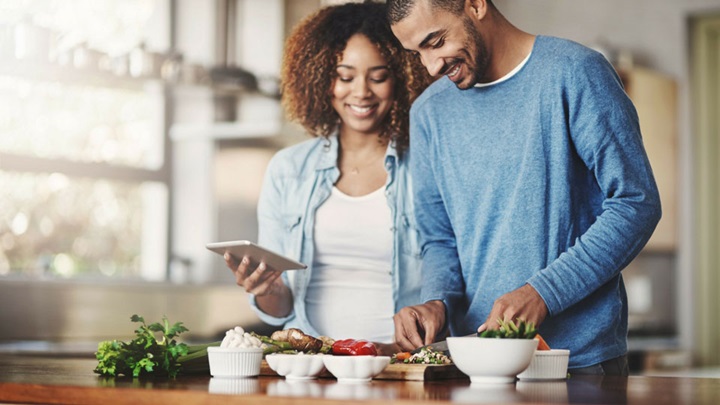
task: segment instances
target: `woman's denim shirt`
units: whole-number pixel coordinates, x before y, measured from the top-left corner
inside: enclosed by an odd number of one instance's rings
[[[337,166],[339,142],[335,134],[328,138],[318,137],[281,150],[272,158],[265,175],[258,206],[259,244],[308,265],[308,269],[283,272],[282,279],[292,292],[294,307],[289,316],[282,318],[272,317],[258,309],[254,296],[250,295],[250,304],[262,321],[272,325],[298,328],[311,335],[318,336],[318,332],[310,324],[306,315],[305,298],[308,284],[311,278],[314,253],[314,223],[317,209],[330,195],[333,186],[341,175]],[[393,238],[392,286],[395,313],[404,306],[420,304],[421,275],[420,270],[420,249],[417,229],[414,218],[410,177],[408,171],[407,152],[400,158],[392,142],[387,149],[385,157],[385,167],[388,174],[384,192],[391,210]]]

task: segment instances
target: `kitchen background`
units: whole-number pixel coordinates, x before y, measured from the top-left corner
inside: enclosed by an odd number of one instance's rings
[[[49,350],[68,355],[92,352],[98,340],[128,337],[130,315],[137,313],[152,321],[166,315],[173,321],[183,321],[195,340],[215,339],[234,324],[262,332],[271,329],[250,312],[245,296],[219,257],[203,248],[208,241],[257,238],[255,207],[266,163],[277,149],[306,138],[299,128],[284,121],[278,95],[278,76],[284,38],[297,21],[317,8],[337,1],[307,0],[0,0],[0,239],[0,348],[7,350]],[[533,0],[494,0],[512,23],[531,33],[565,37],[597,49],[615,64],[640,115],[643,134],[663,198],[663,219],[647,248],[624,272],[630,303],[631,366],[634,373],[680,373],[701,367],[720,367],[720,296],[720,218],[715,207],[720,203],[719,161],[720,109],[720,0]]]

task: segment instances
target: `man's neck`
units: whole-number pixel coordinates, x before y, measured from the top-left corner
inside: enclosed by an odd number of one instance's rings
[[[499,79],[505,76],[521,63],[531,52],[534,44],[535,36],[519,29],[513,25],[501,14],[493,9],[488,34],[484,35],[488,42],[487,45],[492,58],[485,78],[481,82],[491,82]]]

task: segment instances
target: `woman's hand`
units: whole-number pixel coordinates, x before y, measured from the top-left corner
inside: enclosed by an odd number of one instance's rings
[[[267,268],[266,264],[263,262],[256,266],[252,266],[247,256],[240,261],[230,254],[226,252],[224,256],[227,265],[232,271],[236,280],[236,284],[242,287],[248,292],[257,296],[276,295],[281,294],[284,284],[280,278],[281,272],[276,271]]]
[[[276,317],[284,317],[289,315],[292,310],[293,305],[291,292],[280,277],[282,273],[268,268],[264,262],[256,266],[252,266],[248,257],[244,257],[239,261],[233,256],[226,252],[224,256],[227,267],[231,269],[238,285],[242,287],[249,293],[254,295],[258,308],[267,314]]]

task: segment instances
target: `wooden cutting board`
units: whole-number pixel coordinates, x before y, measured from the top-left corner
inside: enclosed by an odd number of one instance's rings
[[[458,370],[455,364],[443,365],[410,364],[400,363],[390,364],[378,375],[373,379],[386,380],[399,380],[422,381],[427,381],[449,379],[468,378],[465,374]],[[266,361],[262,360],[260,375],[267,376],[279,376],[268,365]],[[319,376],[319,378],[335,378],[325,369]]]
[[[385,380],[401,380],[424,381],[463,378],[469,378],[453,364],[444,365],[434,364],[413,364],[397,363],[391,364],[382,372],[374,378]]]

